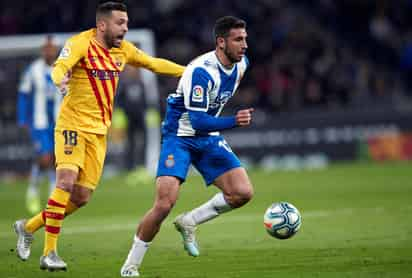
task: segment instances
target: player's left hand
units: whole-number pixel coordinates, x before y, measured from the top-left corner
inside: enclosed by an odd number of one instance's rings
[[[246,126],[250,125],[252,118],[252,114],[254,110],[253,108],[249,108],[247,109],[239,110],[236,114],[236,124],[239,126]]]
[[[68,71],[63,78],[63,79],[59,87],[59,90],[62,95],[66,95],[68,90],[68,83],[71,77],[71,71]]]

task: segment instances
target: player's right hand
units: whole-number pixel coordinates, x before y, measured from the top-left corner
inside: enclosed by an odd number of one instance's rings
[[[249,108],[247,109],[239,110],[236,114],[236,124],[239,126],[245,126],[250,125],[252,118],[252,113],[254,110],[253,108]]]

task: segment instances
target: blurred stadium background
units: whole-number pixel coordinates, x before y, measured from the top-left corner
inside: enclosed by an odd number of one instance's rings
[[[273,273],[289,277],[411,277],[412,225],[407,223],[411,208],[409,199],[412,192],[412,57],[412,0],[347,1],[317,0],[196,1],[192,0],[142,0],[127,2],[131,29],[152,31],[155,41],[154,55],[185,64],[198,55],[214,48],[211,32],[215,19],[222,15],[233,14],[246,20],[248,24],[250,70],[245,76],[235,97],[224,111],[229,114],[240,107],[256,107],[254,123],[252,128],[233,130],[224,133],[227,140],[249,168],[257,190],[256,202],[245,210],[249,220],[240,221],[242,210],[228,217],[231,227],[224,226],[224,221],[216,222],[228,235],[237,232],[235,238],[223,237],[226,241],[216,243],[213,233],[204,239],[214,256],[221,259],[244,253],[238,261],[230,259],[226,266],[229,272],[216,272],[212,261],[202,260],[204,269],[197,277],[273,277]],[[97,231],[99,222],[121,238],[118,244],[102,245],[101,254],[87,239],[87,232],[70,229],[67,235],[76,245],[87,244],[92,257],[111,253],[114,247],[115,262],[104,259],[109,271],[116,273],[126,251],[135,221],[150,205],[152,193],[152,180],[139,180],[140,175],[133,175],[145,162],[148,151],[144,132],[147,128],[158,129],[160,116],[164,113],[166,95],[174,89],[178,80],[156,76],[159,98],[142,100],[137,104],[142,114],[132,115],[127,106],[129,100],[118,97],[119,114],[112,131],[102,192],[79,217],[64,224],[68,227],[90,223]],[[15,240],[8,228],[15,219],[25,214],[23,205],[25,182],[32,157],[29,136],[16,126],[17,84],[23,69],[38,53],[16,54],[11,50],[0,54],[0,184],[0,207],[16,207],[12,212],[1,213],[1,245],[7,247],[0,254],[7,261],[0,270],[12,278],[26,274],[9,251]],[[78,32],[94,26],[96,1],[35,1],[14,0],[0,3],[0,40],[20,36]],[[270,203],[281,199],[290,201],[303,211],[303,232],[288,243],[275,243],[261,234],[261,214]],[[179,254],[178,258],[189,264],[193,262],[180,256],[177,236],[171,238],[169,224],[158,240],[164,244],[163,249],[155,251],[156,256],[176,263],[172,255]],[[181,211],[210,194],[202,190],[199,179],[195,176],[191,182],[201,189],[189,189],[176,209]],[[148,277],[162,277],[169,267],[164,261],[158,271],[152,269],[156,264],[155,255],[148,257]],[[127,147],[125,126],[141,119],[133,130],[135,149]],[[171,272],[170,277],[196,277],[187,273],[187,265],[177,263],[178,269]],[[247,262],[247,256],[251,257],[253,267],[236,272],[237,266]],[[89,256],[82,261],[68,262],[83,268],[93,259]],[[140,82],[139,74],[132,73],[120,78]],[[110,198],[117,202],[112,211],[106,207]],[[232,248],[221,253],[220,243]],[[113,223],[103,212],[113,213]],[[100,277],[113,277],[101,270]],[[266,260],[258,261],[259,254],[264,254]],[[97,237],[103,241],[108,232]],[[284,258],[273,250],[285,252]],[[118,223],[126,223],[122,228],[116,228]],[[238,231],[245,229],[245,239]],[[134,184],[117,189],[124,183]],[[65,243],[62,248],[70,248],[70,243]],[[144,196],[145,200],[139,203],[139,196]],[[14,276],[10,269],[18,270]],[[281,265],[276,269],[276,259]],[[244,242],[251,243],[247,249]]]
[[[252,65],[235,99],[230,102],[227,112],[239,107],[254,106],[257,110],[253,129],[228,131],[226,137],[245,162],[271,168],[321,167],[332,160],[352,160],[360,158],[378,160],[406,160],[412,158],[411,120],[412,108],[412,32],[409,14],[412,8],[411,1],[331,1],[327,0],[311,1],[255,1],[253,5],[242,1],[212,1],[201,5],[197,1],[160,0],[156,1],[129,1],[130,29],[151,29],[155,36],[155,54],[185,64],[198,55],[213,48],[212,28],[215,18],[225,14],[234,14],[245,19],[248,23],[250,46],[248,52]],[[94,25],[94,14],[97,1],[74,1],[64,3],[57,1],[15,1],[2,5],[0,12],[0,35],[12,35],[78,32]],[[24,136],[16,127],[16,86],[22,70],[33,57],[7,55],[7,51],[1,58],[0,73],[0,86],[3,96],[0,113],[0,168],[3,173],[15,170],[23,171],[28,168],[30,156]],[[138,161],[119,163],[118,159],[126,152],[126,144],[119,143],[109,149],[108,165],[131,168],[135,164],[143,163],[142,136],[137,136],[135,155]],[[167,94],[175,89],[176,79],[159,78],[159,106],[162,112]]]

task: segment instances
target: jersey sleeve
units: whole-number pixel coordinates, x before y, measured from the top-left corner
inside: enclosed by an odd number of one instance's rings
[[[18,90],[19,94],[30,94],[32,89],[33,84],[32,80],[31,71],[31,67],[30,67],[26,69],[22,75],[19,85]]]
[[[131,43],[127,41],[124,42],[124,47],[126,54],[127,59],[127,63],[133,66],[137,67],[141,67],[149,70],[156,73],[161,74],[171,75],[176,77],[180,77],[183,74],[185,67],[182,66],[168,60],[159,58],[152,57],[143,51],[139,49]]]
[[[236,116],[222,117],[216,117],[209,115],[205,112],[193,111],[189,111],[189,118],[192,125],[193,129],[200,131],[206,132],[221,131],[232,128],[236,127]]]
[[[184,76],[182,82],[182,87],[184,95],[184,99],[185,107],[187,110],[207,112],[209,105],[209,93],[213,86],[213,80],[209,73],[205,69],[198,67],[193,70],[190,77],[190,73],[188,76]]]
[[[59,86],[62,81],[64,77],[86,54],[87,49],[89,44],[87,40],[82,39],[78,37],[73,37],[67,41],[61,51],[54,65],[51,75],[52,79],[56,86]]]

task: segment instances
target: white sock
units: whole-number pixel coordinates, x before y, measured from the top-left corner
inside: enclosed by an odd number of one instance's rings
[[[40,175],[40,173],[41,175],[39,166],[37,163],[33,163],[31,169],[31,170],[27,192],[30,195],[37,195],[38,193],[38,183]]]
[[[56,180],[56,170],[54,169],[48,169],[47,171],[49,182],[49,197],[55,188]]]
[[[225,200],[222,191],[213,196],[210,200],[198,207],[187,213],[185,217],[191,218],[195,225],[200,224],[208,221],[215,218],[219,215],[223,213],[227,212],[233,209]]]
[[[130,250],[127,258],[123,266],[134,265],[140,266],[143,260],[145,254],[151,243],[152,242],[145,242],[141,240],[135,235],[134,237],[134,241]]]

